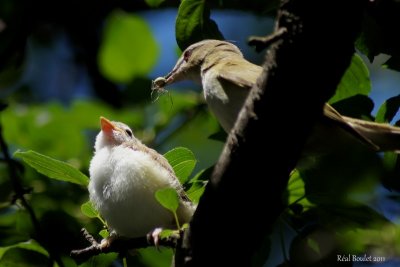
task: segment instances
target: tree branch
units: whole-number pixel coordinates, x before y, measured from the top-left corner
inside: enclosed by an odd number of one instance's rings
[[[126,239],[117,239],[117,238],[109,240],[106,239],[99,244],[95,239],[86,229],[82,229],[82,233],[85,238],[91,245],[85,248],[71,251],[71,257],[83,261],[85,261],[91,257],[97,255],[104,253],[116,252],[121,253],[125,253],[129,250],[134,249],[145,248],[151,246],[161,246],[175,248],[179,246],[181,242],[183,231],[179,231],[179,233],[170,235],[170,236],[164,238],[160,238],[157,245],[154,243],[154,239],[145,236],[136,238]]]
[[[276,29],[286,28],[287,32],[273,43],[267,54],[263,73],[252,90],[233,130],[230,134],[219,161],[191,222],[183,247],[186,251],[184,258],[185,266],[250,266],[252,256],[271,229],[284,208],[283,196],[291,170],[295,167],[305,143],[317,119],[321,117],[323,105],[333,94],[354,53],[354,41],[359,31],[361,19],[366,1],[361,0],[349,1],[341,0],[317,1],[284,0],[278,12]],[[238,229],[246,229],[250,234],[237,234]]]

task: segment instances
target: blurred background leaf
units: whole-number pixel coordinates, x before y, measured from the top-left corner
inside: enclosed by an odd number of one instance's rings
[[[99,65],[104,76],[114,82],[127,83],[137,76],[145,75],[149,72],[156,62],[158,54],[157,45],[146,22],[141,18],[132,14],[128,14],[122,11],[113,11],[108,17],[106,21],[106,25],[104,30],[102,44],[99,53]]]

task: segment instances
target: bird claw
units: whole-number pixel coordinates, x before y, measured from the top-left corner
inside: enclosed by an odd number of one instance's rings
[[[113,242],[117,237],[113,235],[111,235],[107,237],[102,239],[99,245],[99,248],[102,250],[109,248]]]
[[[149,244],[154,244],[154,245],[158,251],[159,250],[160,236],[160,235],[163,230],[163,228],[155,228],[155,229],[148,233],[147,236],[147,240]]]

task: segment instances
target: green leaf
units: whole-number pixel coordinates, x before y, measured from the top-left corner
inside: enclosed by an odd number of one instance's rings
[[[155,196],[158,202],[164,207],[169,210],[173,213],[176,213],[177,210],[179,205],[179,197],[175,189],[171,188],[165,188],[157,191],[156,190]]]
[[[40,173],[50,178],[54,179],[73,183],[85,186],[87,186],[89,182],[89,178],[81,172],[69,164],[52,158],[41,154],[34,151],[28,151],[26,152],[18,152],[14,153],[14,156],[22,159],[26,163]]]
[[[182,184],[186,183],[196,164],[196,159],[193,153],[189,149],[182,147],[178,147],[171,150],[164,154],[164,157],[168,160],[181,184]]]
[[[209,167],[209,168],[202,170],[195,175],[190,181],[189,183],[190,187],[186,192],[190,200],[194,203],[198,203],[201,197],[204,192],[205,188],[212,173],[214,168],[214,166]]]
[[[339,84],[335,94],[329,101],[329,103],[334,103],[340,100],[354,96],[358,94],[364,95],[368,95],[371,90],[371,83],[368,69],[365,64],[361,57],[356,54],[354,54],[350,65],[345,73],[342,78]]]
[[[146,3],[151,7],[157,7],[166,0],[145,0]]]
[[[131,81],[134,77],[146,75],[152,68],[156,62],[158,55],[158,50],[156,42],[152,35],[149,27],[144,20],[137,16],[120,11],[114,11],[109,16],[106,22],[103,38],[99,52],[98,59],[100,68],[104,76],[114,82],[127,83]]]
[[[178,11],[175,28],[176,35],[176,39],[179,47],[182,51],[192,44],[199,41],[206,39],[225,39],[219,30],[217,25],[214,21],[210,19],[210,10],[205,0],[183,0],[180,5]]]
[[[205,181],[195,181],[191,186],[187,192],[186,192],[190,200],[194,203],[198,203],[201,197],[204,192],[207,182]]]
[[[291,175],[288,183],[287,190],[287,201],[289,205],[299,204],[304,208],[309,208],[313,205],[307,200],[306,195],[305,188],[305,184],[299,172],[300,171],[295,170]]]
[[[99,217],[99,213],[97,211],[94,207],[91,201],[88,201],[81,205],[81,212],[86,216],[90,218],[95,218]]]
[[[392,97],[388,99],[382,104],[377,113],[375,121],[377,122],[384,123],[390,123],[399,110],[400,104],[400,95],[397,96],[393,97]]]
[[[15,248],[19,248],[33,251],[37,252],[48,257],[49,255],[47,251],[37,242],[36,241],[31,239],[27,241],[4,247],[0,247],[0,259],[2,258],[5,252],[7,252],[7,250]]]
[[[176,230],[167,229],[163,229],[159,235],[161,239],[165,239],[170,237],[177,232],[176,231]]]
[[[100,231],[99,234],[102,238],[107,238],[109,235],[109,231],[106,229],[104,229]]]

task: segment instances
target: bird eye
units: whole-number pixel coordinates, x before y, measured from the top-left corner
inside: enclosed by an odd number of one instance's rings
[[[126,129],[125,131],[128,136],[131,137],[133,136],[133,134],[131,130],[130,129]]]
[[[184,57],[183,58],[185,62],[186,60],[186,63],[189,59],[191,55],[192,51],[190,50],[188,50],[184,52]]]

